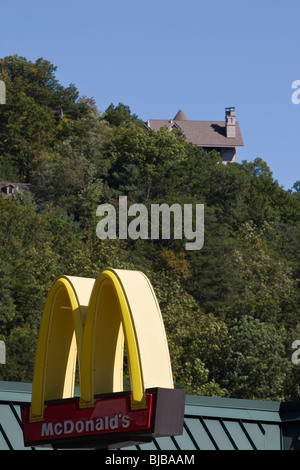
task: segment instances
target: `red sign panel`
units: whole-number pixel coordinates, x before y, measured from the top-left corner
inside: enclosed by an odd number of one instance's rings
[[[67,399],[55,402],[48,402],[45,407],[44,414],[44,420],[36,422],[29,422],[29,417],[30,407],[26,406],[22,408],[23,431],[25,444],[27,445],[53,443],[60,441],[98,437],[104,435],[113,435],[120,433],[123,435],[128,433],[141,434],[151,431],[152,424],[152,414],[154,397],[154,393],[147,393],[147,408],[139,410],[131,410],[131,401],[130,394],[124,395],[115,394],[115,396],[101,397],[95,399],[95,406],[91,408],[79,408],[79,399]]]

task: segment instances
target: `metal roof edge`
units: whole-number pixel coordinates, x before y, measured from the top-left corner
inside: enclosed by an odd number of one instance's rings
[[[16,382],[0,382],[0,402],[18,402],[16,403],[24,402],[26,403],[31,401],[32,384],[28,383]]]
[[[244,409],[258,410],[269,411],[279,411],[282,402],[273,401],[269,401],[246,399],[235,398],[219,397],[213,397],[193,395],[186,395],[186,405],[198,406],[217,407],[225,408]]]
[[[186,395],[186,405],[206,407],[232,408],[237,409],[245,409],[271,411],[279,411],[281,407],[290,408],[291,406],[300,408],[300,401],[287,404],[275,401],[267,401],[235,398],[202,396],[194,395]],[[0,395],[4,396],[6,393],[6,399],[9,399],[8,394],[18,394],[27,395],[27,399],[30,399],[32,390],[32,383],[18,382],[0,381]],[[78,387],[74,393],[78,393]]]
[[[202,408],[204,407],[223,408],[240,409],[255,410],[259,411],[286,412],[300,410],[300,401],[288,402],[261,400],[221,397],[216,397],[193,395],[186,395],[186,405],[194,407],[198,406]],[[32,384],[25,382],[0,381],[0,399],[5,400],[12,400],[12,395],[17,396],[21,395],[27,398],[26,402],[31,400]],[[79,387],[75,387],[75,395],[79,395]]]
[[[32,390],[32,383],[4,381],[0,381],[0,392],[24,393],[28,393],[31,394]]]
[[[186,398],[185,413],[185,417],[193,417],[200,416],[209,418],[241,420],[256,422],[265,422],[280,423],[281,421],[280,409],[281,403],[279,402],[244,399],[219,397],[196,396],[188,395]]]
[[[208,449],[218,448],[223,449],[250,449],[275,450],[300,449],[299,439],[300,400],[288,402],[270,401],[223,397],[213,397],[193,395],[186,395],[186,403],[184,417],[184,429],[182,435],[173,437],[163,437],[155,439],[152,443],[142,445],[140,449],[157,450],[157,448],[162,450],[175,449],[181,450]],[[21,403],[30,403],[31,399],[32,384],[30,383],[0,381],[0,404],[2,420],[0,432],[0,449],[7,448],[7,441],[13,449],[23,448],[22,427],[19,417]],[[79,388],[75,387],[75,394],[79,393]],[[7,436],[3,441],[2,436]]]

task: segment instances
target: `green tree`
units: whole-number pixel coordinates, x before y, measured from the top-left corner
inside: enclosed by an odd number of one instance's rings
[[[36,347],[37,331],[27,326],[22,327],[13,327],[4,338],[6,347],[6,364],[0,367],[0,380],[4,381],[27,382],[31,382],[33,378],[33,373]]]
[[[265,222],[261,228],[259,229],[250,223],[246,223],[241,227],[240,234],[241,247],[237,249],[233,257],[235,265],[235,269],[238,275],[238,280],[236,295],[233,299],[233,304],[230,310],[230,317],[242,315],[247,313],[265,322],[271,322],[278,325],[293,326],[299,317],[299,299],[297,282],[294,278],[292,269],[286,261],[274,253],[274,251],[268,247],[267,239],[276,237],[273,225]]]
[[[141,127],[135,126],[127,127],[121,126],[111,130],[104,145],[103,154],[111,163],[107,180],[110,187],[114,189],[118,194],[128,195],[132,200],[143,202],[156,198],[160,198],[171,192],[174,184],[176,174],[179,174],[179,165],[185,157],[185,143],[183,139],[177,137],[164,128],[157,132],[150,131],[146,132]]]
[[[249,219],[254,221],[258,225],[262,224],[265,221],[273,221],[278,219],[279,214],[277,204],[277,198],[279,194],[282,194],[282,190],[279,187],[278,182],[273,180],[272,173],[266,162],[264,162],[261,158],[257,158],[252,162],[242,162],[242,168],[244,168],[249,175],[251,184],[248,193],[248,197],[246,201],[248,210],[247,211]]]
[[[121,126],[125,126],[127,127],[133,124],[137,124],[142,125],[142,123],[139,119],[137,115],[131,113],[130,106],[120,103],[115,107],[112,102],[105,112],[103,118],[111,125],[116,127]]]
[[[233,322],[229,329],[229,340],[224,349],[224,355],[216,373],[216,379],[224,388],[228,390],[228,395],[232,397],[248,399],[277,400],[284,400],[284,386],[286,378],[286,372],[289,362],[285,355],[285,334],[283,329],[279,329],[272,325],[262,322],[248,315],[245,315]]]
[[[39,58],[34,64],[23,57],[19,57],[15,55],[0,60],[0,78],[6,82],[7,104],[1,108],[0,121],[1,136],[0,143],[0,168],[3,173],[3,177],[17,175],[20,180],[30,182],[30,177],[32,166],[38,159],[41,151],[54,146],[57,139],[66,138],[72,130],[70,123],[91,114],[91,108],[87,103],[78,99],[78,91],[74,85],[65,88],[60,85],[55,77],[56,68],[49,62]]]
[[[16,310],[14,300],[12,296],[13,277],[13,273],[10,265],[3,259],[0,266],[0,332],[3,336],[11,328],[16,320]]]

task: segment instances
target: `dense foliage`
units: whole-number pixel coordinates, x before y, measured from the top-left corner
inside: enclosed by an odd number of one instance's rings
[[[0,106],[0,180],[4,182],[25,182],[31,184],[29,193],[17,192],[10,200],[0,199],[0,339],[5,340],[7,351],[7,365],[0,365],[0,380],[32,381],[34,354],[43,307],[51,283],[60,274],[96,277],[106,266],[143,271],[151,280],[160,304],[167,332],[176,385],[185,387],[188,393],[257,399],[286,400],[300,398],[300,366],[291,361],[293,340],[300,339],[300,300],[299,289],[300,267],[300,183],[295,183],[293,190],[286,191],[275,181],[266,163],[259,157],[255,161],[221,165],[218,152],[205,153],[202,149],[187,143],[183,137],[166,130],[146,132],[140,119],[124,104],[112,105],[103,113],[99,112],[92,98],[80,97],[76,86],[62,87],[55,77],[56,67],[42,58],[33,63],[22,57],[12,56],[0,60],[0,78],[6,82],[7,105]],[[202,250],[186,251],[184,239],[149,240],[99,239],[96,234],[98,204],[109,203],[117,207],[119,195],[127,195],[128,204],[143,203],[148,207],[154,203],[205,204],[205,240]]]

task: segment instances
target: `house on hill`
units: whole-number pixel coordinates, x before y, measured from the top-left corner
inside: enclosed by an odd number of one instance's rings
[[[201,147],[206,151],[210,151],[214,149],[220,153],[224,164],[237,161],[237,148],[243,146],[243,142],[240,129],[239,124],[236,120],[235,109],[234,107],[225,108],[225,121],[197,121],[188,119],[182,110],[179,110],[175,117],[169,120],[162,120],[156,119],[148,120],[145,124],[146,129],[151,129],[157,131],[162,127],[166,127],[170,130],[177,130],[183,133],[186,137],[186,141]]]

